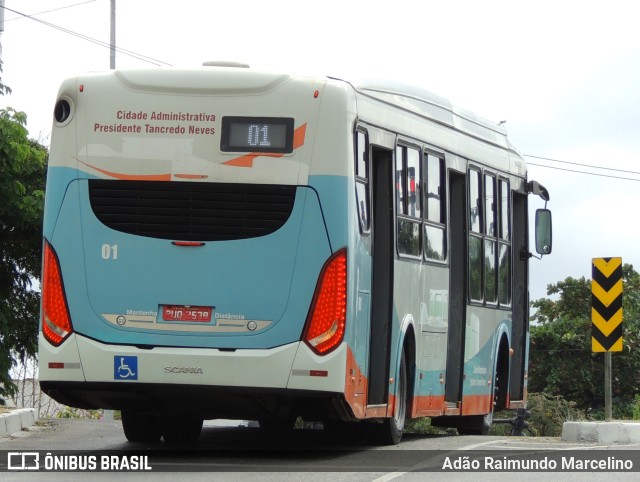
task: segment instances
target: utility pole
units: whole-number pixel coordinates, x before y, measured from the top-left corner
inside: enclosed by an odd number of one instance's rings
[[[110,0],[110,69],[114,70],[116,66],[115,59],[116,49],[115,51],[116,43],[116,0]],[[108,422],[113,421],[114,415],[114,411],[106,409],[104,412],[104,420]]]
[[[4,28],[5,0],[0,0],[0,41]],[[2,46],[1,41],[0,43],[0,60],[1,62]]]
[[[5,85],[2,81],[3,62],[2,61],[2,35],[4,31],[5,11],[5,0],[0,0],[0,96],[2,96],[11,93],[11,89]]]
[[[115,69],[116,39],[116,0],[111,0],[110,17],[110,69]],[[0,0],[0,2],[4,2],[4,0]]]

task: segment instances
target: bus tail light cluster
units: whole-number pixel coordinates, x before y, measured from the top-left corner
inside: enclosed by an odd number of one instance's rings
[[[44,245],[43,260],[42,293],[42,328],[44,337],[54,346],[58,346],[70,335],[73,330],[68,309],[61,272],[57,256],[53,248],[45,241]]]
[[[303,334],[303,341],[316,353],[322,355],[330,352],[340,344],[344,336],[346,320],[347,282],[347,249],[342,249],[330,257],[325,264],[320,274]]]

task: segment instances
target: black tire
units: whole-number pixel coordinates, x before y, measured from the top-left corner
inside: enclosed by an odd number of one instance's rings
[[[143,414],[132,410],[122,410],[121,414],[123,429],[125,436],[129,442],[144,443],[151,443],[158,442],[162,436],[162,426],[160,417]]]
[[[496,364],[496,368],[494,372],[493,387],[494,390],[491,402],[491,411],[484,415],[464,417],[463,421],[457,430],[460,435],[489,435],[492,427],[494,415],[494,411],[503,409],[506,402],[508,387],[508,353],[506,347],[502,349],[502,344]]]
[[[346,422],[341,420],[330,419],[323,421],[324,430],[329,438],[335,443],[340,444],[354,444],[360,441],[362,436],[361,429],[362,423],[354,422]]]
[[[406,419],[407,399],[407,388],[408,384],[406,356],[403,351],[401,358],[399,375],[397,381],[397,391],[394,415],[392,417],[383,419],[381,423],[370,423],[370,430],[373,432],[374,440],[382,445],[397,445],[401,441]]]
[[[297,416],[287,416],[287,417],[276,419],[262,419],[258,421],[260,428],[269,430],[280,431],[289,431],[294,429],[297,420]]]
[[[174,445],[177,444],[188,444],[196,442],[200,435],[203,424],[203,420],[201,417],[191,416],[173,416],[171,417],[166,417],[163,422],[163,427],[162,434],[166,443]]]
[[[457,430],[460,435],[489,435],[493,421],[493,410],[489,413],[484,415],[470,416],[464,417],[463,425],[459,426]]]

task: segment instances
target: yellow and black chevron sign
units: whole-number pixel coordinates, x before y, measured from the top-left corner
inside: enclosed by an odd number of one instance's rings
[[[592,352],[622,351],[623,344],[622,337],[622,322],[623,318],[622,301],[623,286],[622,277],[622,260],[619,256],[610,258],[592,258]]]

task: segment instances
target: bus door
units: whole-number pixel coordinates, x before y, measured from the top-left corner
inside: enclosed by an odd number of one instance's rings
[[[371,154],[372,178],[372,239],[373,243],[372,266],[371,322],[367,405],[379,405],[388,403],[389,372],[390,368],[391,335],[393,299],[394,253],[393,206],[393,150],[372,146]]]
[[[512,201],[513,211],[513,283],[512,292],[513,314],[511,344],[514,350],[511,362],[511,368],[509,394],[509,401],[524,401],[524,381],[526,361],[526,354],[528,327],[528,288],[527,284],[528,276],[527,266],[528,262],[528,255],[524,256],[520,253],[528,253],[528,211],[526,194],[513,193]]]
[[[449,171],[450,221],[450,270],[449,303],[445,389],[445,402],[448,407],[456,407],[462,399],[462,388],[464,361],[464,351],[467,296],[466,265],[467,253],[466,220],[467,191],[465,174]]]

